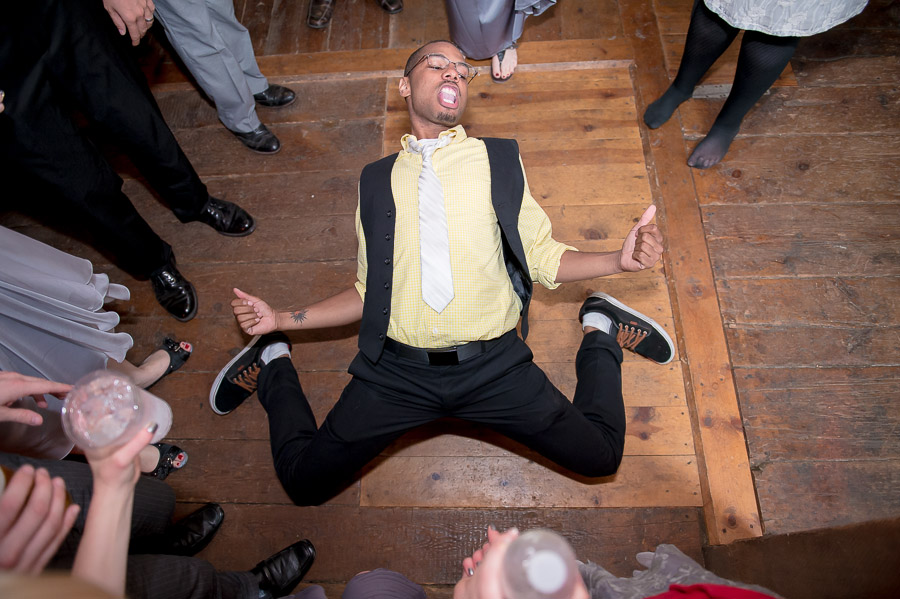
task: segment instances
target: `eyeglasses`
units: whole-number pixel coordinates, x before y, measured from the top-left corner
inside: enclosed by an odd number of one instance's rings
[[[423,56],[411,67],[404,73],[404,77],[408,76],[414,68],[424,61],[425,61],[428,68],[442,71],[448,68],[452,64],[460,77],[468,83],[472,81],[477,74],[474,66],[462,61],[452,61],[446,57],[440,54],[432,53]]]

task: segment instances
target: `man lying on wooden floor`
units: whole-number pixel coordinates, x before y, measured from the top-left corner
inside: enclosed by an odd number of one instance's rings
[[[355,473],[405,431],[449,415],[487,425],[580,475],[595,477],[614,474],[622,459],[626,422],[621,387],[622,347],[663,364],[673,359],[674,344],[660,325],[604,293],[595,293],[584,302],[579,315],[585,332],[576,360],[578,382],[572,403],[549,382],[524,341],[533,281],[552,289],[563,283],[653,267],[663,252],[662,235],[651,221],[656,211],[652,205],[628,234],[620,251],[603,253],[580,252],[551,238],[550,220],[528,190],[515,140],[469,137],[459,123],[466,107],[468,84],[476,73],[453,43],[436,40],[411,54],[398,90],[407,103],[413,133],[400,140],[404,150],[366,166],[361,174],[357,215],[358,271],[356,284],[334,296],[299,310],[276,312],[265,302],[236,288],[232,307],[242,330],[256,337],[220,371],[210,392],[210,405],[219,415],[232,411],[255,391],[268,414],[275,469],[291,500],[300,505],[321,504],[354,479]],[[341,326],[360,321],[359,352],[348,370],[353,377],[319,429],[290,359],[290,343],[281,331]],[[515,332],[521,317],[522,340]]]

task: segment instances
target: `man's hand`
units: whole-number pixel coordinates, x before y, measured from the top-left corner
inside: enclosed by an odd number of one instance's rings
[[[265,334],[277,329],[276,314],[266,302],[234,287],[233,291],[237,297],[231,303],[235,317],[240,327],[247,333],[252,335]]]
[[[103,0],[104,7],[108,12],[120,35],[125,35],[126,31],[130,35],[133,46],[137,46],[142,38],[153,24],[155,7],[153,0]]]
[[[52,479],[45,469],[35,470],[31,465],[24,465],[9,479],[0,500],[0,570],[11,570],[25,574],[39,574],[53,556],[73,525],[81,508],[76,504],[66,507],[66,489],[62,478]]]
[[[42,424],[42,418],[40,414],[28,409],[7,407],[12,403],[25,396],[34,395],[38,406],[46,408],[46,402],[41,395],[47,393],[57,395],[65,394],[71,389],[71,385],[49,381],[39,378],[23,375],[15,372],[4,371],[0,373],[0,421],[16,422],[34,426]]]
[[[655,224],[650,224],[656,213],[656,205],[650,205],[645,211],[638,222],[627,235],[623,244],[619,261],[619,265],[622,270],[633,272],[652,267],[660,258],[664,249],[662,235],[658,228]]]

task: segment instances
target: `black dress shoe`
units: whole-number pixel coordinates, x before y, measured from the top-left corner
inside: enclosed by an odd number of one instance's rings
[[[200,552],[209,544],[224,520],[225,515],[223,510],[218,504],[212,503],[207,504],[170,526],[165,535],[165,539],[160,548],[159,553],[170,555],[193,556]]]
[[[334,0],[310,0],[307,23],[310,28],[317,29],[325,28],[331,20],[334,8]]]
[[[167,311],[178,320],[184,322],[191,320],[196,315],[198,304],[197,296],[193,285],[182,276],[173,263],[169,264],[151,274],[149,278],[158,302]]]
[[[309,540],[302,540],[286,548],[256,565],[250,572],[256,575],[260,590],[269,592],[273,597],[283,597],[293,590],[307,572],[313,563],[316,555],[315,548]]]
[[[246,133],[242,132],[231,131],[246,147],[255,152],[265,154],[273,154],[278,152],[281,148],[280,140],[263,124],[262,124],[254,130]]]
[[[246,236],[252,233],[255,228],[255,222],[252,216],[236,204],[210,196],[201,214],[196,220],[210,226],[222,235],[237,237]]]
[[[397,14],[403,10],[403,4],[402,0],[377,0],[380,7],[384,10],[389,14]]]
[[[282,107],[290,105],[297,99],[294,91],[286,87],[272,83],[267,89],[260,93],[254,94],[254,99],[258,104],[269,107]]]

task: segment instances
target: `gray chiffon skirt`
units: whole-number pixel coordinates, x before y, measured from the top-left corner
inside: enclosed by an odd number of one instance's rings
[[[118,314],[104,310],[104,302],[113,299],[127,300],[131,295],[126,287],[110,283],[107,275],[94,273],[92,263],[0,226],[0,369],[65,383],[73,383],[88,372],[105,367],[109,358],[121,362],[133,344],[132,336],[113,330],[119,322]],[[34,409],[45,418],[41,428],[5,422],[0,423],[0,449],[37,457],[61,458],[71,450],[72,444],[63,436],[59,419],[60,400],[47,395],[48,409],[37,408],[31,399],[20,400],[19,407]]]
[[[466,57],[478,60],[490,58],[513,44],[521,36],[526,16],[539,15],[556,3],[556,0],[445,0],[451,38],[462,50]]]

